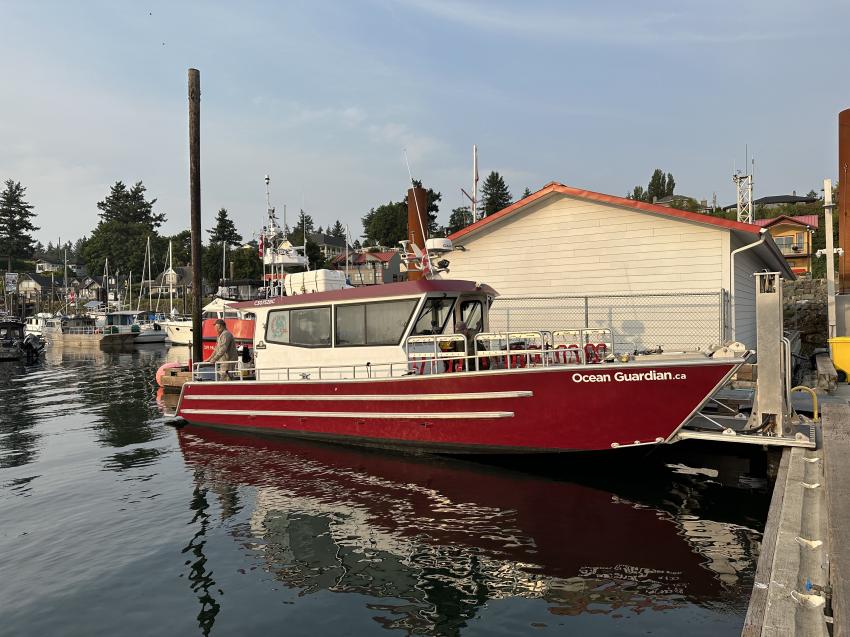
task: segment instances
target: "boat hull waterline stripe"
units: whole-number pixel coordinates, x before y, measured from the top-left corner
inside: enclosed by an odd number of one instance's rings
[[[484,412],[454,412],[432,413],[348,412],[297,411],[226,410],[207,409],[182,409],[181,413],[228,416],[235,415],[242,416],[305,417],[360,419],[400,419],[433,420],[501,419],[514,417],[514,412],[508,411]]]
[[[506,391],[502,392],[485,392],[458,394],[412,394],[390,395],[289,395],[233,395],[211,394],[189,394],[183,397],[187,400],[268,401],[403,401],[433,401],[456,400],[501,399],[533,397],[533,391]]]

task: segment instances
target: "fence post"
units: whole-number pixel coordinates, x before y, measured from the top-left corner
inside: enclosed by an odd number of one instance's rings
[[[585,295],[584,299],[585,309],[584,315],[585,313],[585,322],[584,320],[585,326],[584,324],[585,329],[589,329],[589,297]]]

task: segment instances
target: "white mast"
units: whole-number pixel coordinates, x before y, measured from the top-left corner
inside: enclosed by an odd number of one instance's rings
[[[108,312],[109,304],[109,280],[108,261],[108,257],[106,257],[105,262],[104,275],[104,279],[106,299],[106,309]]]
[[[128,297],[128,310],[132,310],[132,272],[131,270],[129,274]]]
[[[147,242],[147,257],[149,286],[149,304],[148,311],[150,312],[153,307],[152,298],[152,279],[151,256],[150,235],[148,235]]]
[[[473,144],[473,193],[471,205],[472,219],[473,223],[478,220],[477,213],[477,185],[479,180],[478,169],[478,158],[477,145]]]
[[[172,315],[174,314],[173,298],[173,283],[174,275],[173,266],[172,243],[170,239],[169,242],[168,265],[167,275],[169,279],[169,292],[170,310],[169,314]]]

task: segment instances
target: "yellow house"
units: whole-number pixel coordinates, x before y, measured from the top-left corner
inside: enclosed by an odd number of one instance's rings
[[[819,225],[818,215],[812,215],[792,216],[782,215],[774,218],[754,220],[754,224],[767,228],[777,246],[785,257],[791,269],[796,275],[810,273],[812,268],[812,235]]]

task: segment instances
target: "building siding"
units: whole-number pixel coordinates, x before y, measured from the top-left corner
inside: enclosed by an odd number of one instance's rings
[[[751,349],[755,349],[756,345],[755,277],[753,276],[755,272],[764,269],[765,265],[752,249],[736,254],[735,261],[735,285],[733,302],[735,306],[735,340],[743,343]],[[740,243],[734,247],[740,247]]]
[[[591,294],[668,291],[718,291],[722,286],[724,230],[556,194],[456,243],[468,248],[466,252],[456,251],[451,254],[449,277],[485,281],[502,294]]]

